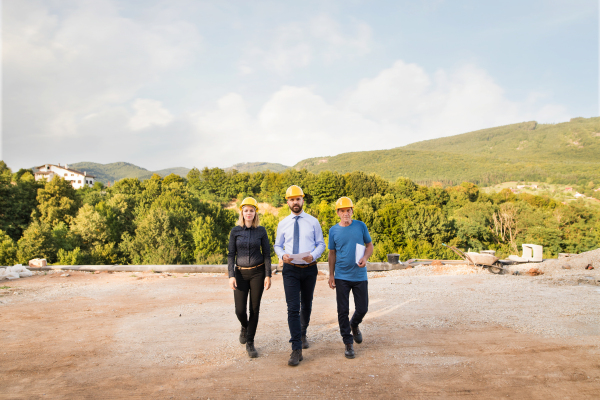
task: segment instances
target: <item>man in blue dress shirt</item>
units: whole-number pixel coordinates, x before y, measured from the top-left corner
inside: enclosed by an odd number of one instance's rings
[[[329,286],[336,291],[336,297],[338,316],[338,321],[342,338],[345,345],[345,356],[350,359],[355,357],[353,342],[362,343],[362,335],[359,326],[368,310],[368,282],[366,264],[373,251],[373,244],[366,225],[361,221],[353,220],[353,202],[347,197],[341,197],[336,203],[336,212],[340,218],[340,223],[331,227],[329,231],[329,254],[328,258],[330,275],[329,280]],[[349,321],[349,296],[352,290],[356,310]],[[364,255],[357,261],[357,245],[364,246]]]
[[[288,312],[288,323],[291,337],[292,351],[288,365],[297,366],[302,359],[302,350],[309,347],[306,334],[310,319],[314,290],[317,278],[317,260],[325,249],[322,230],[318,220],[310,215],[303,212],[304,194],[300,187],[293,185],[286,190],[286,198],[291,214],[279,223],[274,247],[275,251],[284,264],[282,274]],[[294,257],[292,256],[305,253],[304,257]]]

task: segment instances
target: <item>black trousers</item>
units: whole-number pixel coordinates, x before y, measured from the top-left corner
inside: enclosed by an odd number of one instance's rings
[[[338,320],[341,335],[345,344],[351,344],[354,342],[350,327],[357,327],[362,321],[368,310],[368,280],[356,282],[338,279],[335,279]],[[351,290],[354,298],[355,310],[351,320],[349,322],[349,296]]]
[[[234,291],[235,311],[238,319],[243,327],[247,327],[247,341],[253,343],[258,323],[261,299],[264,291],[265,270],[264,266],[246,270],[240,270],[236,267],[235,274],[237,287]],[[250,297],[249,308],[249,318],[247,312],[247,305],[248,297]]]
[[[304,268],[297,267],[284,263],[282,273],[288,313],[288,324],[291,336],[292,350],[298,350],[302,349],[301,336],[305,335],[309,324],[312,308],[312,304],[314,291],[318,273],[318,269],[316,265]]]

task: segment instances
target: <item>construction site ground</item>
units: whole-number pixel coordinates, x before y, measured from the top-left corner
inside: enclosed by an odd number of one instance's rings
[[[0,399],[171,398],[177,399],[232,398],[457,398],[600,399],[600,303],[599,268],[590,271],[582,269],[556,270],[539,276],[515,275],[493,275],[479,267],[457,266],[427,267],[369,274],[370,310],[361,326],[365,342],[355,345],[356,359],[346,359],[338,327],[334,291],[328,287],[326,274],[318,277],[308,338],[311,344],[298,368],[286,365],[291,352],[286,307],[281,274],[274,275],[272,288],[264,294],[256,341],[259,358],[250,360],[238,339],[240,325],[234,314],[233,296],[224,274],[93,273],[52,271],[36,273],[33,277],[0,282]]]

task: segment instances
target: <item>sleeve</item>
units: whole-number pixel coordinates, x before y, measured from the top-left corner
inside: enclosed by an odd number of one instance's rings
[[[229,243],[228,248],[228,270],[229,278],[235,277],[235,271],[236,249],[236,242],[235,227],[230,233]]]
[[[363,229],[363,240],[365,244],[373,242],[372,241],[372,240],[367,227],[366,228],[366,224],[362,223]]]
[[[326,248],[324,240],[321,226],[318,220],[314,217],[313,223],[314,235],[315,245],[315,249],[310,253],[315,261],[320,257]]]
[[[335,236],[333,227],[329,230],[328,249],[331,250],[335,250]]]
[[[274,250],[280,259],[285,255],[284,245],[285,243],[285,239],[284,228],[282,227],[285,220],[282,220],[278,225],[277,231],[276,234],[276,238],[274,246]]]
[[[270,244],[267,232],[265,228],[261,226],[262,230],[262,234],[261,241],[262,252],[264,259],[265,272],[266,276],[271,277],[271,261]]]

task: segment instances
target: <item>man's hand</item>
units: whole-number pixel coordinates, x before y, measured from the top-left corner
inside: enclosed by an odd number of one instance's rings
[[[335,289],[336,285],[335,284],[335,279],[333,275],[330,275],[328,282],[329,286],[331,289]]]
[[[230,279],[229,277],[229,285],[232,290],[235,290],[237,286],[236,282],[236,278],[235,277],[231,277]]]
[[[291,257],[287,254],[286,254],[284,255],[283,255],[282,259],[284,263],[288,263],[288,265],[291,261]]]
[[[313,261],[313,256],[309,254],[308,256],[302,258],[305,262],[310,263]]]
[[[367,257],[363,257],[359,260],[358,264],[359,268],[360,266],[361,268],[366,266],[367,261]]]
[[[264,285],[264,289],[267,290],[271,287],[271,277],[265,277]]]

